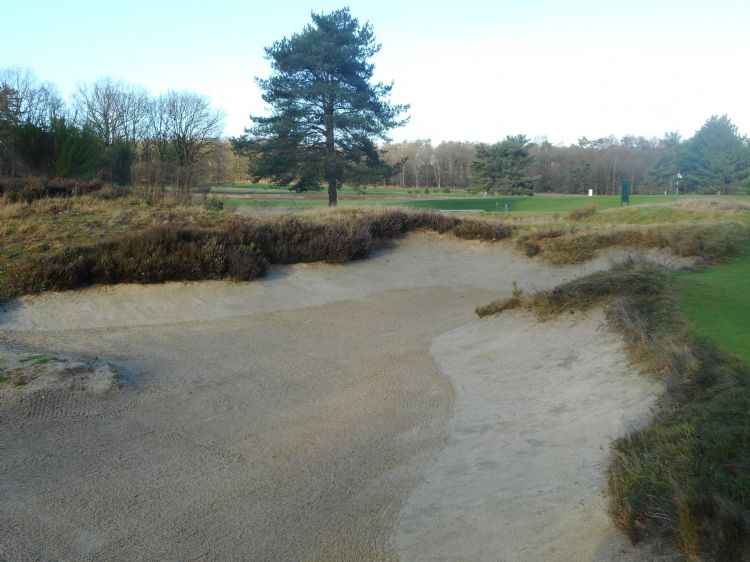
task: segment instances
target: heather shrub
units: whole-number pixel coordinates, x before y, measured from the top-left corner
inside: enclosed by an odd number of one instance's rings
[[[98,191],[104,186],[100,180],[78,180],[66,178],[51,178],[29,177],[27,178],[0,178],[0,193],[7,203],[29,202],[46,197],[66,197],[89,194]]]
[[[111,284],[127,282],[152,283],[168,281],[214,279],[229,277],[240,280],[249,280],[265,274],[268,265],[263,255],[251,246],[234,243],[222,230],[180,228],[171,226],[154,226],[142,232],[126,236],[116,241],[88,247],[70,247],[52,255],[29,258],[18,263],[10,272],[10,293],[15,294],[37,293],[47,290],[64,290],[92,284]]]
[[[512,228],[500,222],[490,221],[469,220],[464,219],[452,229],[453,235],[465,239],[496,240],[512,236]]]

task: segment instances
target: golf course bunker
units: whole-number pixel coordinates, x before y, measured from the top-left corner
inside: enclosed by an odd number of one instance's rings
[[[18,299],[0,309],[0,342],[14,349],[87,357],[112,363],[128,374],[128,387],[97,393],[0,394],[0,559],[328,560],[415,559],[510,560],[637,560],[639,555],[610,525],[602,496],[609,441],[646,419],[657,389],[626,364],[620,341],[605,329],[597,312],[540,324],[532,317],[514,314],[479,320],[474,306],[511,293],[514,281],[526,291],[549,288],[576,276],[610,266],[606,257],[580,267],[552,268],[518,254],[508,245],[464,241],[417,233],[366,260],[342,266],[318,264],[275,267],[267,279],[248,283],[216,282],[104,287]]]

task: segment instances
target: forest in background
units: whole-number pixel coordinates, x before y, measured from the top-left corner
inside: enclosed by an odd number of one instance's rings
[[[212,107],[209,98],[189,91],[170,91],[154,97],[144,88],[107,78],[100,79],[91,84],[80,84],[66,104],[54,84],[39,81],[30,70],[15,68],[0,69],[0,177],[63,177],[85,179],[94,178],[117,185],[139,185],[153,192],[163,191],[169,185],[179,192],[188,192],[198,186],[227,181],[239,181],[247,178],[247,160],[235,155],[229,141],[223,138],[223,112]]]
[[[118,185],[139,185],[158,192],[168,186],[184,191],[223,182],[249,180],[247,157],[235,154],[230,141],[223,137],[223,113],[211,107],[210,99],[195,93],[170,91],[155,97],[144,88],[103,77],[91,84],[80,84],[66,104],[54,84],[39,81],[31,71],[14,67],[0,70],[0,177],[22,177],[29,176],[95,178]],[[510,192],[514,182],[533,192],[585,193],[592,188],[596,194],[617,194],[621,180],[632,180],[634,193],[750,193],[750,144],[726,115],[710,117],[692,137],[685,139],[675,132],[655,140],[640,136],[610,137],[588,140],[585,136],[570,146],[553,145],[544,138],[528,139],[522,135],[510,136],[496,144],[450,141],[433,145],[429,139],[382,144],[381,151],[392,172],[377,183],[408,188],[473,189],[479,191]],[[482,157],[494,171],[494,180],[487,182],[480,164]]]
[[[429,139],[386,144],[384,159],[397,169],[387,182],[404,187],[467,188],[478,184],[476,174],[472,175],[472,166],[477,156],[477,149],[485,150],[504,143],[521,141],[528,157],[522,166],[528,179],[533,180],[535,192],[570,193],[586,194],[589,188],[597,194],[617,194],[622,180],[632,180],[635,193],[674,193],[678,189],[684,193],[750,193],[750,145],[746,137],[741,136],[727,115],[711,117],[691,138],[684,139],[677,133],[669,133],[660,139],[630,136],[618,139],[613,136],[591,140],[583,137],[575,144],[567,146],[553,145],[544,138],[529,140],[522,136],[510,137],[495,145],[467,142],[442,142],[434,147]]]

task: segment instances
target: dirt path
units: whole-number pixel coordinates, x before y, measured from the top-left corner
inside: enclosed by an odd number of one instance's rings
[[[537,358],[540,338],[551,336],[532,323],[507,325],[501,320],[479,321],[472,308],[510,290],[514,280],[527,289],[548,287],[581,272],[581,268],[552,270],[501,245],[471,243],[416,234],[395,250],[349,266],[297,266],[275,269],[271,280],[246,284],[210,283],[104,288],[24,299],[0,311],[0,336],[9,346],[104,358],[117,364],[128,384],[101,397],[82,393],[0,391],[0,559],[328,560],[448,558],[525,560],[538,535],[513,533],[514,541],[488,540],[489,536],[510,537],[511,530],[546,523],[537,516],[544,501],[582,501],[578,531],[563,518],[544,535],[550,548],[572,539],[590,544],[591,559],[604,560],[623,545],[606,520],[601,499],[601,461],[606,456],[606,440],[642,414],[654,391],[644,380],[624,372],[621,350],[591,317],[563,327],[566,333],[578,333],[575,348],[598,357],[597,371],[580,371],[584,358],[560,358],[555,350]],[[419,544],[436,525],[460,526],[471,520],[479,543],[454,540],[432,551]],[[555,458],[561,467],[553,489],[535,490],[533,477],[524,482],[525,490],[508,478],[510,468],[542,477]],[[570,377],[574,381],[558,406],[537,406],[533,390]],[[507,344],[522,358],[512,378],[497,354]],[[465,454],[466,474],[455,474],[463,493],[453,489],[451,455]],[[512,513],[502,506],[488,518],[476,498],[486,496],[501,504],[513,501]],[[605,338],[607,353],[587,351],[591,338]],[[527,403],[533,426],[521,432],[523,404]],[[582,437],[576,428],[601,427],[591,439]],[[521,367],[541,377],[531,386]],[[505,451],[501,460],[484,454],[493,449]],[[569,420],[569,432],[558,430],[559,419]],[[440,509],[421,509],[426,497]],[[475,430],[470,413],[484,418]],[[521,328],[528,337],[511,338]],[[604,259],[585,269],[606,266]]]

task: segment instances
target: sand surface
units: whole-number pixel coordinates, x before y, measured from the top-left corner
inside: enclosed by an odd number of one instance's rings
[[[267,280],[242,284],[216,282],[99,288],[20,299],[0,310],[0,338],[8,350],[40,350],[114,364],[124,383],[103,394],[79,391],[0,392],[0,560],[371,560],[654,560],[656,555],[633,549],[608,521],[602,492],[609,441],[646,417],[658,389],[627,367],[619,340],[604,329],[597,313],[538,324],[533,318],[516,314],[481,320],[474,315],[474,306],[510,293],[514,281],[527,290],[547,288],[610,263],[606,257],[582,267],[553,269],[517,254],[505,244],[474,243],[422,234],[409,236],[395,249],[347,266],[305,265],[275,268]]]

